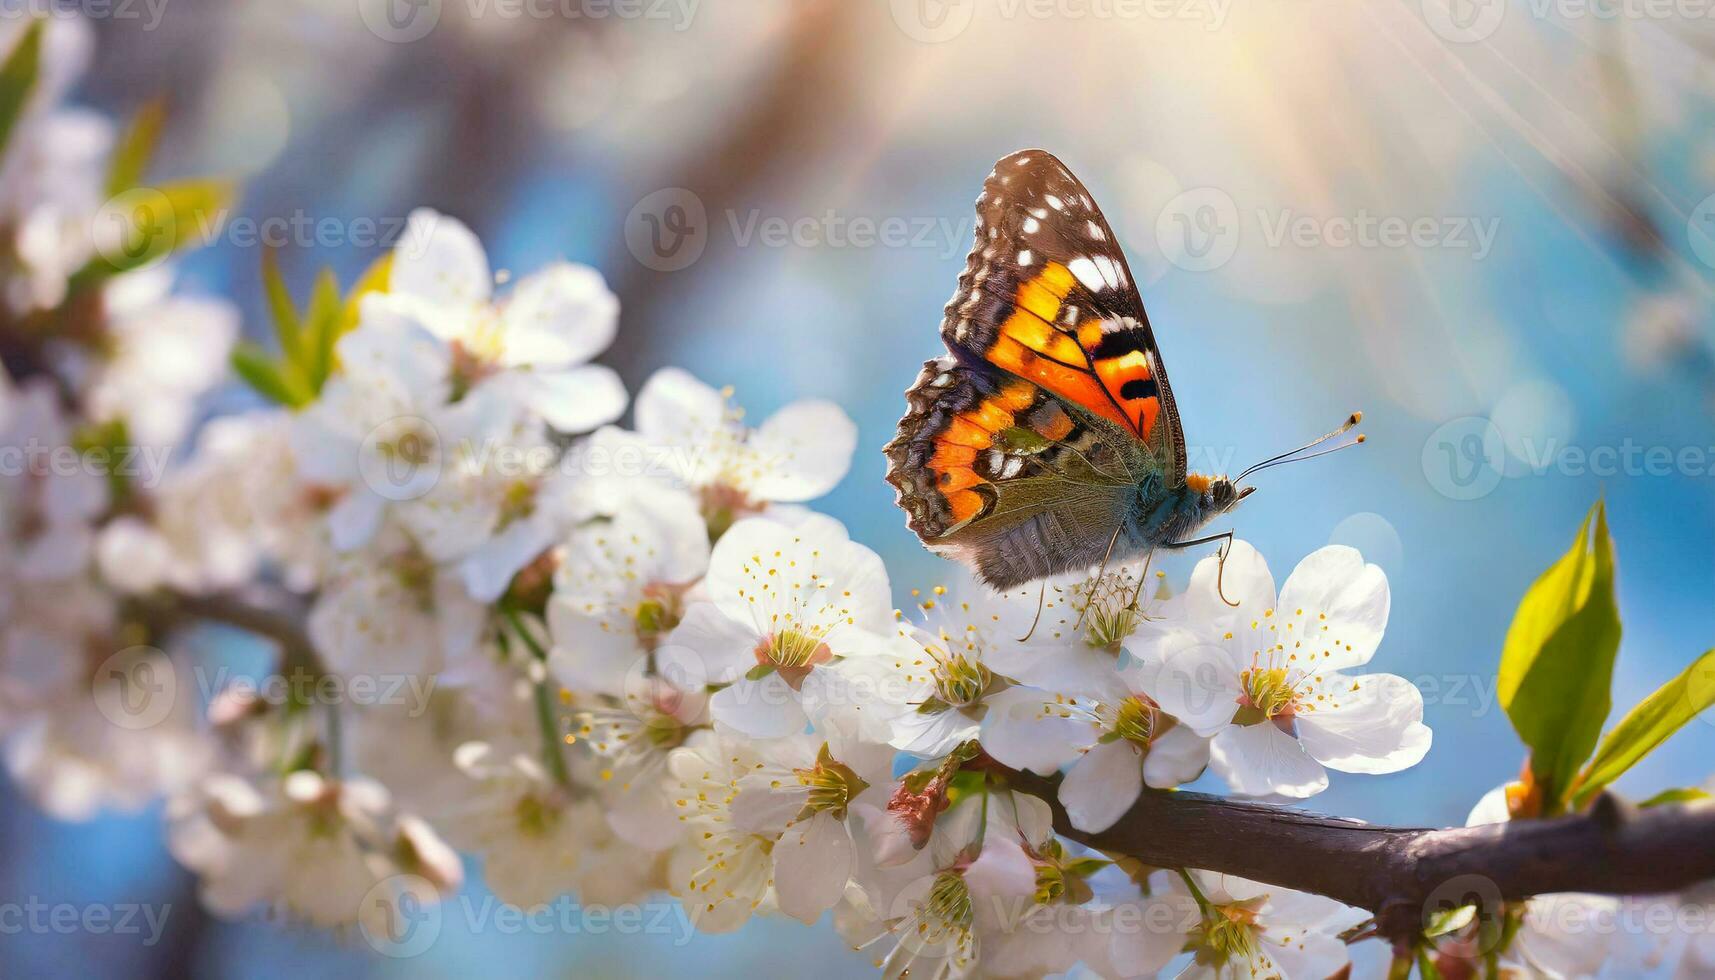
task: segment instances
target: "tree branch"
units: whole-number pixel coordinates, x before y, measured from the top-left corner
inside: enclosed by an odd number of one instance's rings
[[[1236,801],[1196,793],[1147,791],[1117,824],[1098,834],[1073,828],[1057,798],[1058,781],[1024,773],[1011,777],[1014,786],[1039,795],[1053,807],[1056,828],[1062,835],[1106,852],[1130,856],[1152,867],[1207,869],[1319,894],[1374,913],[1382,936],[1407,942],[1422,931],[1425,913],[1478,900],[1485,907],[1547,893],[1572,891],[1632,895],[1670,893],[1715,877],[1715,800],[1633,810],[1604,795],[1589,812],[1561,818],[1449,829],[1390,828],[1269,805]]]
[[[1553,819],[1444,829],[1382,827],[1290,808],[1185,792],[1145,791],[1127,814],[1109,830],[1089,834],[1073,827],[1058,800],[1059,779],[1006,771],[1012,786],[1041,797],[1052,807],[1059,834],[1107,853],[1126,855],[1152,867],[1222,872],[1318,894],[1374,913],[1381,936],[1408,944],[1424,927],[1425,914],[1475,901],[1491,913],[1499,903],[1560,891],[1642,895],[1671,893],[1715,877],[1715,800],[1635,809],[1604,793],[1587,813]],[[244,596],[179,597],[176,612],[233,626],[280,643],[287,663],[307,657],[313,665],[314,651],[292,611],[256,604]]]

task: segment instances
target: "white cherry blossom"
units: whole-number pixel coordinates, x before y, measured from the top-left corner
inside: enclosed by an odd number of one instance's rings
[[[394,253],[388,293],[374,302],[412,317],[452,347],[458,383],[473,391],[504,375],[506,384],[515,385],[533,413],[561,432],[584,432],[613,421],[624,411],[627,393],[611,368],[585,363],[609,347],[617,330],[618,302],[595,269],[560,261],[519,281],[498,304],[493,297],[494,278],[482,245],[466,226],[454,218],[426,209],[413,211]]]
[[[712,526],[718,530],[747,515],[761,512],[773,503],[799,503],[827,494],[848,472],[857,438],[857,427],[840,407],[820,399],[791,402],[753,430],[744,424],[742,411],[731,405],[731,391],[714,389],[682,369],[664,368],[649,378],[637,395],[635,406],[636,432],[624,434],[643,452],[669,469],[671,476],[697,492]]]
[[[1247,542],[1234,541],[1222,572],[1220,558],[1208,557],[1196,566],[1189,588],[1173,617],[1145,623],[1128,648],[1158,671],[1154,684],[1157,703],[1199,735],[1211,737],[1211,767],[1239,794],[1308,797],[1327,787],[1325,767],[1355,773],[1389,773],[1415,765],[1429,749],[1431,731],[1422,724],[1422,694],[1405,679],[1389,674],[1352,675],[1343,672],[1366,664],[1376,651],[1387,622],[1389,595],[1386,576],[1349,547],[1327,546],[1303,559],[1277,597],[1267,564]]]
[[[707,601],[692,604],[667,641],[701,656],[709,682],[727,684],[710,702],[713,718],[755,738],[780,737],[802,731],[813,716],[840,715],[882,719],[897,711],[857,661],[884,653],[893,622],[886,570],[876,553],[850,540],[837,522],[819,516],[793,528],[765,518],[749,518],[734,525],[715,546],[703,587]]]

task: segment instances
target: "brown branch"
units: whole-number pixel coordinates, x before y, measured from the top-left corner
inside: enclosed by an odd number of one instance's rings
[[[1480,899],[1484,905],[1565,891],[1642,895],[1674,892],[1715,877],[1715,800],[1631,810],[1606,795],[1588,813],[1554,819],[1448,829],[1416,829],[1381,827],[1269,805],[1237,801],[1195,793],[1146,791],[1116,826],[1096,834],[1073,829],[1057,799],[1058,781],[1024,773],[1010,777],[1015,786],[1041,796],[1054,810],[1056,829],[1064,836],[1109,853],[1126,855],[1153,867],[1213,870],[1323,895],[1376,914],[1382,936],[1406,943],[1422,931],[1425,913]]]
[[[1715,877],[1715,800],[1633,809],[1604,794],[1587,813],[1561,818],[1446,829],[1384,827],[1282,807],[1187,792],[1146,791],[1113,828],[1095,834],[1074,829],[1057,799],[1059,779],[1005,771],[1011,784],[1050,803],[1059,834],[1107,853],[1130,856],[1148,866],[1221,872],[1319,894],[1376,914],[1379,934],[1407,945],[1423,930],[1425,914],[1476,900],[1486,907],[1548,893],[1569,892],[1640,895],[1672,893]],[[225,596],[177,598],[178,613],[240,628],[280,643],[286,662],[315,656],[294,612],[255,604],[249,597]]]

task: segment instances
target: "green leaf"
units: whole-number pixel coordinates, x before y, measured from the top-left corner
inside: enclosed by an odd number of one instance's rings
[[[1443,909],[1433,913],[1422,934],[1428,938],[1434,938],[1451,933],[1463,928],[1475,919],[1478,909],[1473,903],[1456,907]]]
[[[21,115],[39,76],[41,47],[44,30],[44,21],[38,19],[28,28],[0,66],[0,151],[4,149],[14,127]]]
[[[232,183],[206,179],[166,183],[153,187],[135,187],[110,198],[98,214],[96,231],[98,255],[74,275],[71,286],[75,290],[91,287],[117,274],[143,267],[179,250],[204,245],[217,234],[236,192]]]
[[[1598,502],[1587,516],[1571,549],[1532,584],[1521,602],[1506,636],[1499,672],[1498,699],[1530,753],[1532,774],[1543,790],[1545,816],[1560,812],[1579,768],[1594,749],[1610,708],[1610,682],[1622,628],[1614,593],[1614,556],[1603,503]]]
[[[110,163],[106,194],[112,197],[139,186],[156,147],[166,117],[165,103],[158,99],[146,104],[139,110],[118,146]]]
[[[342,332],[342,301],[337,279],[332,270],[324,267],[316,280],[304,320],[304,334],[307,342],[305,352],[304,369],[313,389],[319,391],[332,369],[335,347]]]
[[[275,334],[282,356],[288,364],[302,363],[302,326],[299,315],[279,268],[277,253],[274,248],[265,248],[262,255],[261,272],[264,292]]]
[[[241,343],[233,349],[230,360],[234,372],[259,394],[279,404],[291,407],[300,407],[313,399],[311,395],[281,371],[280,365],[269,357],[263,350],[251,343]]]
[[[1677,676],[1639,703],[1608,733],[1585,771],[1581,774],[1573,801],[1574,807],[1580,807],[1613,782],[1662,742],[1715,702],[1715,649],[1707,651]]]
[[[1710,793],[1700,788],[1691,787],[1669,789],[1660,792],[1638,804],[1639,808],[1645,808],[1706,800],[1712,798]]]

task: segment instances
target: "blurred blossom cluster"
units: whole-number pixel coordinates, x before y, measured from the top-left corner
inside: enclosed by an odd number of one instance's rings
[[[117,137],[108,121],[60,104],[89,47],[76,22],[57,19],[42,32],[40,77],[0,156],[0,338],[8,355],[0,406],[0,484],[0,726],[6,770],[43,809],[68,821],[165,798],[166,838],[210,910],[390,934],[385,919],[463,888],[462,852],[480,859],[484,883],[502,900],[530,908],[572,892],[593,903],[627,903],[666,890],[702,931],[729,931],[762,914],[833,924],[889,977],[1042,976],[1083,967],[1103,977],[1147,976],[1178,962],[1190,976],[1326,978],[1349,965],[1348,938],[1369,916],[1325,899],[1228,875],[1128,867],[1056,834],[1054,806],[1081,832],[1111,828],[1147,788],[1170,789],[1212,773],[1239,797],[1305,799],[1329,787],[1330,772],[1382,775],[1415,766],[1431,746],[1420,692],[1399,676],[1367,671],[1389,623],[1389,580],[1353,548],[1328,545],[1305,556],[1278,587],[1266,560],[1243,540],[1201,562],[1179,590],[1141,562],[1089,570],[997,596],[966,580],[919,589],[901,612],[883,559],[810,505],[846,477],[858,441],[855,424],[833,403],[801,400],[754,424],[731,392],[669,367],[631,396],[599,358],[617,335],[620,305],[595,269],[560,261],[516,277],[496,276],[478,238],[454,217],[419,209],[395,253],[325,317],[330,357],[283,349],[281,364],[244,375],[281,404],[211,420],[189,441],[201,396],[228,378],[238,316],[228,304],[175,291],[170,259],[88,280]],[[275,635],[279,677],[339,678],[343,697],[316,683],[277,698],[237,683],[207,691],[189,639],[209,621],[270,633],[232,609],[258,595],[301,613],[302,636]],[[1535,924],[1533,900],[1504,959],[1522,975],[1586,975],[1615,958],[1684,956],[1688,974],[1709,975],[1708,949],[1566,944]],[[162,472],[123,470],[115,461],[150,449],[165,453]],[[1062,775],[1053,799],[1031,794],[1023,774]],[[25,42],[21,23],[0,20],[0,56]],[[410,696],[359,698],[359,684]]]

